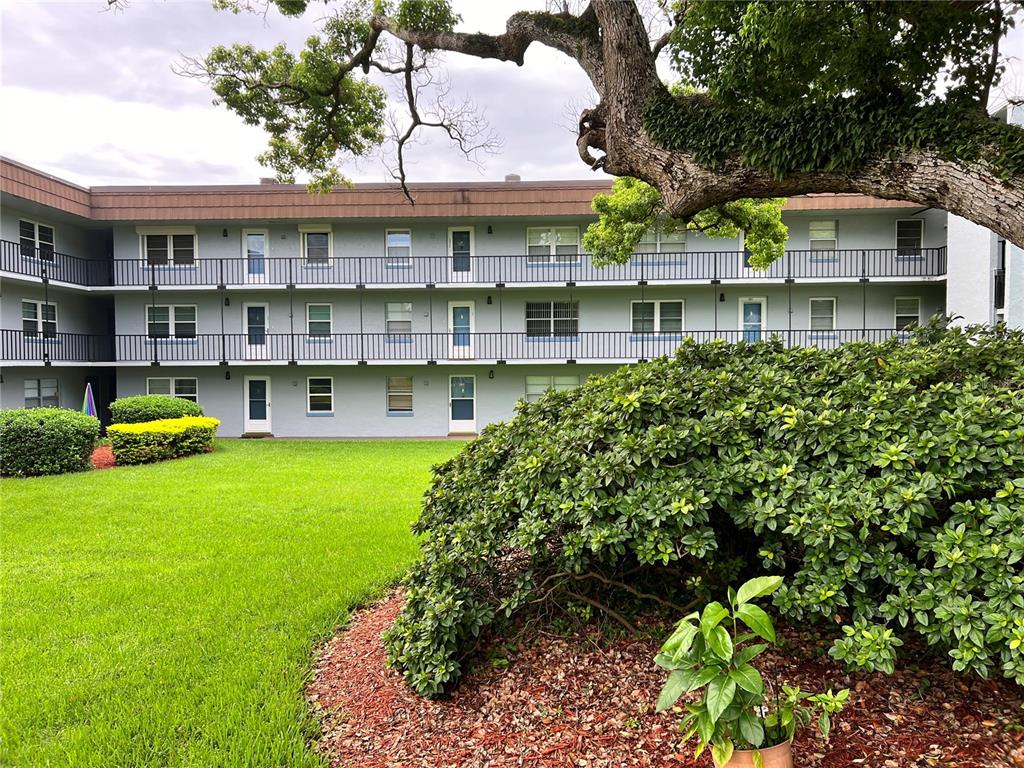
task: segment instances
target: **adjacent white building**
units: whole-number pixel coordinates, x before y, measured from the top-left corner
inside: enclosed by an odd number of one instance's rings
[[[486,423],[511,417],[515,404],[624,364],[672,353],[684,337],[754,341],[777,334],[784,343],[831,347],[850,340],[887,338],[938,313],[1024,327],[1024,271],[1021,252],[970,222],[919,205],[850,194],[790,198],[784,213],[791,237],[786,255],[764,272],[749,268],[742,241],[650,233],[628,264],[597,269],[580,246],[595,194],[609,190],[607,181],[428,184],[414,186],[415,207],[392,185],[363,185],[317,196],[291,185],[82,188],[13,161],[1,160],[0,173],[0,407],[79,406],[88,381],[102,404],[129,394],[166,393],[196,400],[222,421],[222,435],[337,436],[436,436],[478,432]]]

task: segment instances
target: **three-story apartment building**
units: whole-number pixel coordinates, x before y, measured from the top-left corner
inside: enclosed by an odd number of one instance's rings
[[[1020,280],[1021,254],[969,222],[918,205],[854,195],[792,197],[783,212],[791,237],[785,256],[764,272],[749,267],[742,241],[650,232],[628,264],[597,269],[581,245],[595,194],[609,190],[608,181],[423,184],[414,187],[415,207],[393,185],[362,185],[317,196],[291,185],[83,188],[7,159],[0,162],[0,408],[52,405],[78,407],[88,381],[102,406],[115,396],[161,392],[195,400],[222,422],[222,435],[341,436],[430,436],[470,433],[512,414],[515,404],[622,365],[672,353],[684,337],[754,341],[777,334],[784,343],[831,347],[849,340],[886,338],[941,312],[973,322],[1005,321],[1022,327],[1024,308],[1005,300],[1005,284]]]

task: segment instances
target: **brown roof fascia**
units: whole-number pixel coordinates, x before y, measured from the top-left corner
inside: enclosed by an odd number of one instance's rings
[[[91,218],[91,201],[90,190],[59,178],[6,158],[0,157],[0,191],[31,201],[44,206],[85,218]]]
[[[424,183],[409,185],[417,204],[411,206],[396,184],[362,184],[322,194],[309,194],[304,185],[264,184],[253,185],[121,186],[83,188],[6,158],[0,158],[0,190],[52,208],[99,221],[298,220],[372,218],[458,218],[512,216],[592,216],[591,201],[595,195],[610,190],[610,180],[574,181]],[[915,203],[879,199],[859,194],[817,194],[789,198],[784,211],[800,211],[901,208],[921,208]]]

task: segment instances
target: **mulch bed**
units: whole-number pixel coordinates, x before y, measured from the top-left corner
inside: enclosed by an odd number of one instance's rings
[[[115,466],[115,459],[110,445],[101,445],[94,450],[91,456],[92,465],[94,469],[108,469]]]
[[[395,594],[355,615],[351,625],[322,648],[307,694],[312,709],[322,720],[322,739],[317,746],[335,767],[368,768],[415,766],[424,768],[537,766],[541,768],[637,766],[713,766],[709,756],[694,761],[690,745],[679,744],[678,711],[655,715],[653,704],[665,675],[651,662],[660,640],[639,637],[607,642],[597,634],[570,638],[542,635],[528,646],[490,648],[448,699],[432,702],[406,689],[399,674],[387,667],[380,637],[401,607],[401,595]],[[828,745],[809,730],[797,737],[797,764],[803,768],[950,766],[961,768],[1024,768],[1024,690],[1004,680],[982,680],[955,674],[946,665],[908,643],[907,659],[894,675],[848,674],[824,654],[825,643],[792,627],[783,627],[784,649],[763,654],[758,665],[767,678],[775,673],[808,689],[851,687],[851,701],[836,723]]]

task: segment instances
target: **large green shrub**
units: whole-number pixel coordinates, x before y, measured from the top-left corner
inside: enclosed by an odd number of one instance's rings
[[[128,465],[154,462],[212,451],[219,421],[210,417],[183,417],[132,424],[115,424],[108,427],[107,432],[116,463],[120,465]]]
[[[0,411],[0,475],[24,477],[80,471],[90,468],[90,458],[99,437],[99,421],[94,417],[70,410],[50,407]]]
[[[119,424],[148,422],[163,419],[171,419],[189,416],[203,416],[203,409],[196,403],[182,398],[166,395],[143,395],[119,398],[110,404],[112,423]]]
[[[418,692],[435,695],[456,681],[476,639],[497,621],[541,600],[582,594],[609,600],[608,584],[658,576],[663,584],[714,591],[740,574],[785,573],[787,586],[774,598],[777,610],[790,618],[819,617],[840,637],[832,653],[861,668],[890,668],[901,633],[913,629],[950,654],[955,668],[1000,673],[1024,683],[1024,335],[1000,330],[923,328],[910,342],[853,343],[832,351],[761,344],[685,343],[674,358],[636,365],[521,407],[512,421],[490,427],[458,456],[437,468],[415,531],[425,535],[421,559],[409,575],[406,605],[386,637],[390,660]]]

